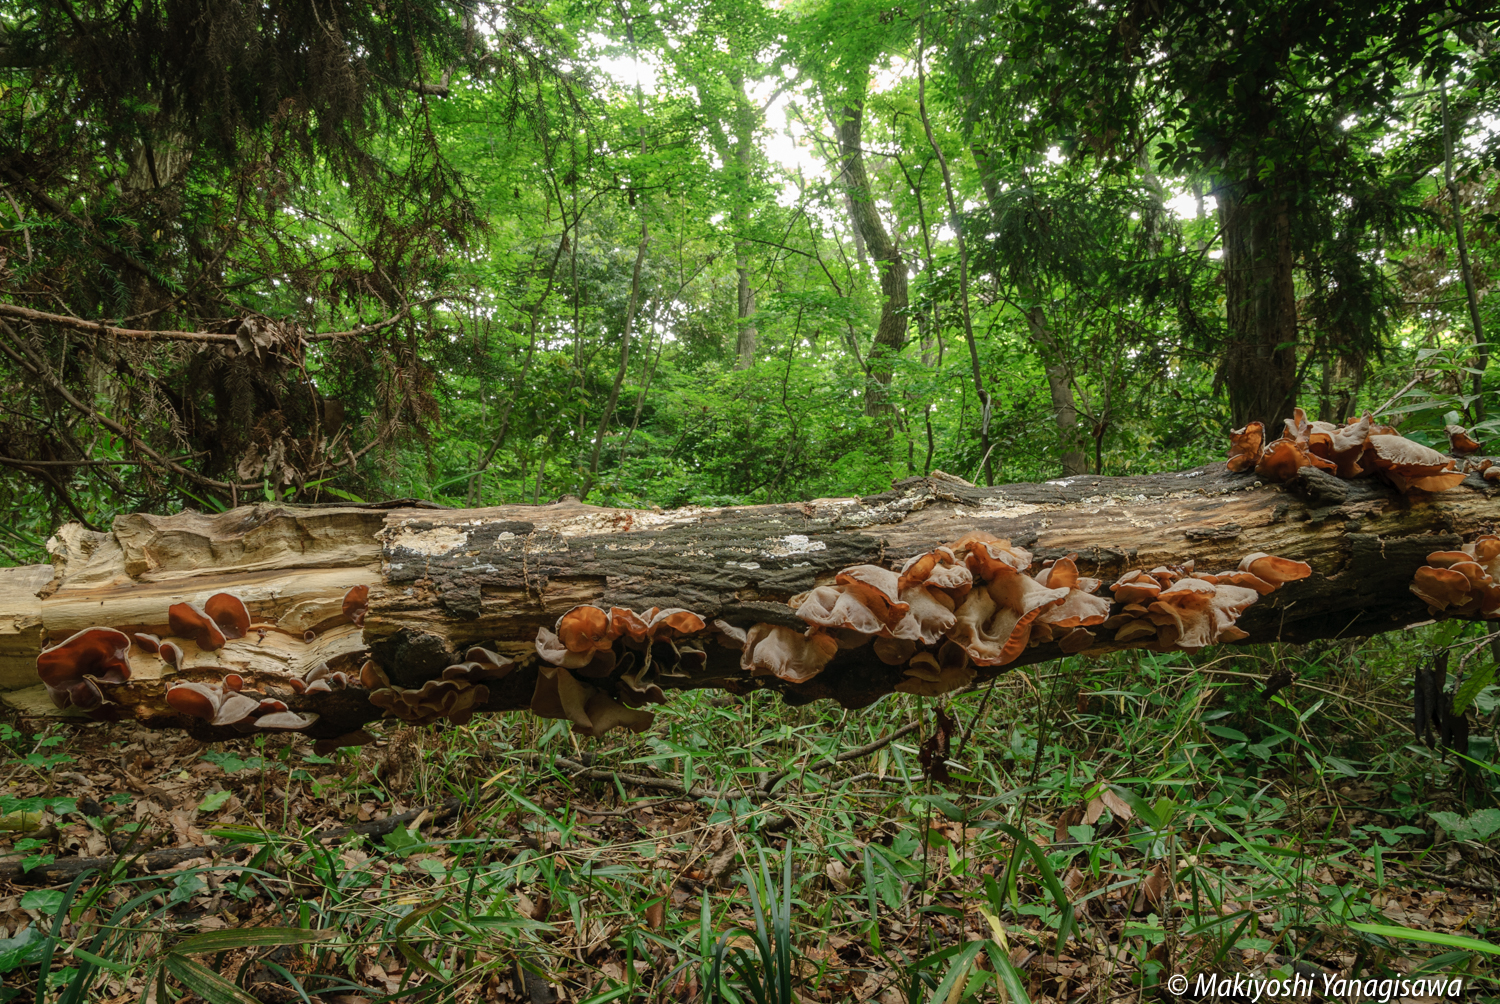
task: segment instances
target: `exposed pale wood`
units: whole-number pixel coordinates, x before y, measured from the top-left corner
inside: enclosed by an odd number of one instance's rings
[[[10,568],[0,568],[0,689],[8,690],[30,686],[35,683],[35,658],[44,638],[39,592],[52,579],[52,567],[48,565],[32,565]]]
[[[909,557],[978,529],[1009,538],[1044,559],[1077,552],[1081,572],[1111,581],[1126,570],[1194,560],[1202,571],[1233,567],[1249,552],[1264,551],[1308,562],[1315,574],[1255,603],[1239,621],[1252,643],[1379,633],[1429,617],[1407,586],[1427,554],[1493,530],[1500,519],[1494,488],[1475,475],[1450,492],[1402,496],[1380,481],[1358,480],[1321,490],[1316,482],[1271,487],[1217,465],[1192,471],[1132,478],[1076,477],[1042,484],[979,488],[942,476],[904,481],[878,496],[749,507],[618,511],[576,503],[455,510],[254,505],[218,515],[124,516],[107,535],[65,526],[52,541],[59,573],[38,599],[44,636],[52,641],[89,624],[165,630],[165,606],[227,589],[246,599],[255,618],[277,627],[205,654],[190,648],[183,673],[170,674],[156,657],[136,656],[134,680],[117,695],[150,725],[185,725],[202,738],[233,734],[170,715],[160,697],[171,678],[213,680],[230,668],[248,674],[259,687],[323,718],[310,734],[332,738],[378,716],[359,688],[323,695],[293,695],[288,679],[320,661],[353,671],[368,653],[397,683],[411,687],[436,676],[475,643],[522,659],[522,667],[490,687],[489,711],[526,707],[535,684],[535,632],[578,603],[625,607],[678,606],[741,626],[764,622],[803,626],[785,601],[855,563],[896,566]],[[778,688],[794,704],[828,697],[855,708],[890,693],[902,670],[876,661],[867,647],[841,652],[822,674],[802,685],[744,675],[737,652],[710,642],[702,673],[661,680],[663,687]],[[363,631],[348,624],[341,607],[344,591],[359,583],[372,587]],[[0,593],[0,617],[21,617],[36,604],[19,593],[14,611]],[[1055,644],[1028,649],[1013,666],[1058,657]],[[1115,647],[1106,634],[1093,652]]]

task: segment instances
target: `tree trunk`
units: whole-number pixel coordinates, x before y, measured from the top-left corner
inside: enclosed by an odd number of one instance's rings
[[[751,368],[754,364],[758,338],[758,330],[753,318],[756,308],[754,290],[750,282],[748,262],[743,245],[738,245],[736,253],[737,293],[737,339],[735,368],[742,370]],[[744,222],[748,224],[748,213]]]
[[[166,636],[168,605],[230,591],[246,602],[256,626],[244,637],[207,652],[186,640],[180,673],[135,647],[130,681],[107,688],[111,708],[158,728],[180,727],[207,741],[242,733],[178,714],[163,699],[167,684],[184,679],[217,684],[230,670],[245,678],[245,691],[276,695],[294,711],[321,716],[306,732],[322,740],[343,736],[382,716],[359,683],[330,691],[297,694],[289,682],[321,664],[357,676],[370,658],[400,687],[421,687],[480,645],[517,660],[517,668],[488,686],[483,712],[527,708],[538,683],[537,632],[575,606],[688,608],[709,624],[806,626],[786,600],[860,563],[899,568],[904,560],[977,530],[1014,541],[1042,561],[1076,552],[1080,573],[1111,582],[1128,570],[1194,561],[1200,570],[1233,569],[1246,554],[1262,551],[1311,564],[1312,575],[1257,600],[1238,620],[1250,643],[1369,635],[1428,619],[1428,610],[1407,588],[1430,552],[1451,549],[1500,520],[1500,500],[1477,475],[1445,493],[1402,497],[1380,481],[1341,481],[1314,499],[1295,486],[1257,486],[1254,474],[1232,475],[1217,464],[1189,472],[978,488],[945,475],[907,479],[880,496],[722,509],[614,510],[567,501],[547,506],[514,505],[468,510],[259,504],[218,514],[126,515],[103,533],[68,524],[50,542],[55,565],[0,570],[0,685],[34,681],[36,653],[88,627],[103,626]],[[703,633],[704,664],[658,680],[663,690],[713,687],[738,692],[776,688],[794,705],[824,698],[858,709],[894,691],[905,670],[877,659],[872,645],[840,649],[822,672],[801,683],[747,673],[724,635]],[[368,613],[359,627],[343,612],[346,592],[368,586]],[[1024,648],[1009,667],[1059,658],[1057,643]],[[1085,655],[1129,647],[1102,628]],[[588,682],[607,693],[619,691],[617,674]],[[978,667],[980,681],[1008,667]]]
[[[854,228],[879,270],[881,290],[881,314],[874,341],[869,354],[869,371],[874,384],[868,388],[865,412],[871,416],[887,414],[890,410],[889,391],[895,358],[904,346],[907,327],[908,287],[907,269],[899,248],[887,233],[876,206],[864,162],[862,144],[863,102],[855,101],[847,104],[834,116],[841,158],[841,173]]]
[[[1073,389],[1071,369],[1052,335],[1045,312],[1039,305],[1033,305],[1027,311],[1026,316],[1031,337],[1043,359],[1054,421],[1057,429],[1063,477],[1088,473],[1088,464],[1078,423],[1078,414]]]
[[[1252,185],[1224,185],[1215,190],[1224,234],[1225,288],[1229,333],[1218,375],[1228,393],[1234,426],[1241,427],[1258,419],[1274,434],[1292,413],[1297,389],[1297,316],[1289,222],[1285,202],[1274,193]]]
[[[734,148],[732,153],[737,171],[734,180],[737,190],[732,216],[736,238],[735,246],[737,285],[737,320],[736,369],[748,369],[754,365],[758,338],[758,329],[753,319],[756,309],[754,289],[751,282],[749,254],[751,243],[743,238],[751,228],[751,195],[754,191],[754,159],[759,151],[754,140],[755,130],[763,115],[747,93],[743,76],[737,72],[730,77],[734,95]]]

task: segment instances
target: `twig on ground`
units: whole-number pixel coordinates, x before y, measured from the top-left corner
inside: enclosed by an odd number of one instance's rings
[[[809,770],[822,770],[840,763],[861,757],[877,751],[920,727],[920,722],[912,722],[873,742],[837,755],[836,757],[809,764],[800,770],[804,773]],[[760,789],[763,794],[768,794],[783,780],[795,771],[791,768],[770,776]]]

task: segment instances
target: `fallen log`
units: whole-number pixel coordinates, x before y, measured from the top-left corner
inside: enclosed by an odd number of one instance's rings
[[[54,699],[100,717],[129,717],[212,741],[263,729],[295,729],[330,746],[359,743],[363,725],[387,715],[419,723],[529,707],[594,736],[614,725],[644,728],[641,707],[683,689],[776,690],[791,704],[830,699],[857,709],[893,692],[937,694],[1036,661],[1136,647],[1166,649],[1361,636],[1400,628],[1432,616],[1409,586],[1431,552],[1453,552],[1500,523],[1497,486],[1475,473],[1443,492],[1399,491],[1382,480],[1319,480],[1316,472],[1278,485],[1216,466],[1138,477],[1092,477],[983,488],[941,474],[902,481],[878,496],[747,507],[623,510],[563,502],[460,510],[259,504],[216,514],[127,515],[102,534],[69,523],[49,543],[54,565],[0,570],[0,679],[41,670]]]

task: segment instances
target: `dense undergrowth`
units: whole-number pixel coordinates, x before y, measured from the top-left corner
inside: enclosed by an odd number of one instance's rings
[[[125,724],[10,728],[9,808],[48,807],[50,830],[17,835],[12,851],[33,863],[126,850],[120,862],[52,887],[11,886],[0,905],[3,999],[50,1001],[708,1000],[1055,1001],[1183,1000],[1164,986],[1170,973],[1340,974],[1366,980],[1439,973],[1464,980],[1470,1000],[1495,999],[1500,768],[1495,763],[1500,687],[1478,693],[1469,761],[1431,751],[1409,732],[1411,672],[1438,648],[1451,645],[1455,662],[1477,648],[1473,627],[1441,625],[1359,641],[1166,655],[1135,653],[1032,667],[941,702],[899,696],[858,712],[704,693],[678,695],[647,734],[583,745],[560,724],[517,713],[478,721],[469,729],[390,729],[378,745],[317,758],[304,745],[248,740],[209,748]],[[147,848],[203,846],[203,855],[154,874],[124,863]],[[384,834],[320,841],[313,830],[408,813]],[[831,766],[824,760],[892,736],[894,740]]]

